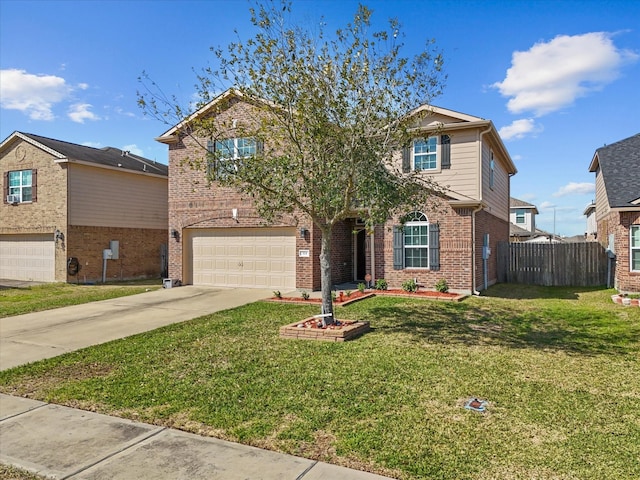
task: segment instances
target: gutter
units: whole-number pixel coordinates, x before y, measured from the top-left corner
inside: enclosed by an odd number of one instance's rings
[[[480,205],[472,211],[472,295],[479,295],[481,291],[477,291],[476,278],[476,213],[482,210],[484,207],[482,195],[482,179],[483,164],[482,160],[483,136],[492,130],[492,125],[490,124],[487,129],[481,131],[479,137],[478,158],[480,159],[479,166],[479,173],[478,177],[479,179]]]

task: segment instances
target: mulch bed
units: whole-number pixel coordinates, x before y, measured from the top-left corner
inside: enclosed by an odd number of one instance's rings
[[[436,300],[455,301],[459,301],[467,297],[465,295],[453,293],[422,290],[417,292],[409,292],[399,289],[392,289],[390,290],[384,290],[366,291],[363,293],[359,291],[351,292],[349,296],[345,294],[341,297],[338,295],[334,301],[334,305],[344,306],[354,302],[378,295],[383,295],[396,296],[408,298],[422,298]],[[308,304],[321,304],[321,299],[317,298],[310,298],[306,300],[300,297],[270,297],[269,301],[285,303]]]

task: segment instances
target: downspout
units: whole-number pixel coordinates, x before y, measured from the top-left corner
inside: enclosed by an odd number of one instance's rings
[[[482,174],[483,170],[483,136],[491,131],[493,127],[489,126],[484,131],[480,132],[479,139],[479,147],[478,158],[480,159],[479,168],[479,197],[480,206],[472,211],[472,295],[478,295],[481,293],[477,290],[476,281],[476,224],[475,219],[476,213],[483,209],[482,203],[483,201],[483,178]]]
[[[472,211],[472,295],[480,295],[480,290],[479,292],[476,288],[476,239],[475,214],[483,209],[482,205],[481,205]]]

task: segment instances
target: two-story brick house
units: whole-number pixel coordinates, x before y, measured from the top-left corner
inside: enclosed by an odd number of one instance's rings
[[[164,272],[162,255],[166,256],[166,245],[168,240],[167,197],[167,166],[112,147],[97,149],[26,133],[15,132],[0,144],[0,174],[3,196],[0,206],[0,278],[49,282],[92,282],[104,279],[160,278]],[[111,258],[104,259],[104,250],[112,250]]]
[[[441,108],[423,106],[414,111],[418,117],[423,109],[429,111],[415,130],[416,139],[409,148],[397,152],[397,160],[404,170],[417,169],[448,187],[447,196],[437,207],[417,206],[415,211],[403,213],[405,227],[399,228],[401,218],[394,218],[368,233],[357,216],[334,227],[332,241],[332,283],[359,281],[371,276],[371,282],[384,277],[393,288],[409,278],[429,288],[444,278],[452,290],[472,293],[496,282],[495,248],[498,242],[509,240],[509,213],[510,179],[516,169],[492,122],[481,118]],[[208,187],[205,169],[188,168],[188,164],[203,156],[202,147],[210,140],[182,134],[182,124],[170,129],[156,139],[169,146],[169,225],[171,240],[169,244],[169,276],[186,284],[199,284],[271,288],[284,291],[296,289],[318,290],[320,286],[320,232],[312,223],[299,216],[284,217],[279,224],[266,225],[257,215],[250,199],[229,188],[222,188],[214,182]],[[215,111],[215,123],[228,126],[226,141],[238,155],[246,142],[234,130],[235,126],[251,121],[260,115],[259,110],[241,95],[229,90],[201,109],[195,116],[210,116]]]
[[[595,173],[596,194],[595,203],[595,218],[597,225],[597,240],[615,256],[615,274],[614,287],[623,292],[640,292],[640,133],[633,136],[597,149],[590,163],[589,171]]]

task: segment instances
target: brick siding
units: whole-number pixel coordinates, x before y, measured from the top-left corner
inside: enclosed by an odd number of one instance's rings
[[[616,257],[614,265],[615,270],[615,274],[614,286],[618,291],[628,293],[635,293],[640,292],[640,272],[630,272],[630,229],[631,225],[640,225],[640,212],[611,212],[598,221],[597,232],[597,238],[599,242],[603,247],[608,248],[609,234],[614,234],[615,249]]]

